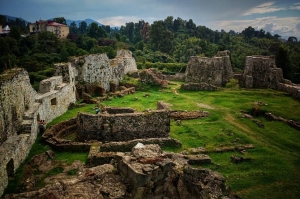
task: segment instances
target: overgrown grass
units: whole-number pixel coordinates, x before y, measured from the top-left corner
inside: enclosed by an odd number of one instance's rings
[[[250,111],[253,107],[253,102],[262,102],[268,105],[259,107],[262,112],[271,112],[276,115],[289,119],[300,121],[300,116],[299,101],[284,93],[268,89],[255,89],[251,90],[234,88],[235,89],[225,88],[215,91],[201,91],[201,92],[178,90],[178,95],[176,95],[173,89],[179,87],[175,85],[171,85],[169,89],[154,88],[147,92],[151,95],[148,97],[143,97],[146,92],[140,92],[110,101],[103,102],[103,104],[110,106],[128,106],[140,111],[147,109],[156,109],[157,101],[160,100],[172,104],[172,109],[177,110],[205,110],[211,113],[209,117],[202,119],[188,120],[182,121],[182,125],[178,126],[174,121],[171,121],[171,129],[170,136],[181,141],[183,145],[181,149],[169,148],[164,148],[164,150],[177,151],[184,150],[193,147],[204,147],[209,151],[222,146],[235,146],[233,140],[239,139],[237,144],[253,144],[256,148],[248,150],[244,155],[237,152],[209,153],[214,164],[206,166],[212,169],[218,171],[224,175],[231,190],[239,195],[243,198],[300,198],[300,168],[298,168],[300,161],[300,132],[281,122],[269,121],[262,117],[257,118],[264,123],[265,128],[260,128],[253,122],[249,119],[238,119],[241,110]],[[230,162],[230,155],[237,155],[251,158],[253,161],[234,164]],[[209,105],[212,109],[201,108],[198,104],[204,104]]]

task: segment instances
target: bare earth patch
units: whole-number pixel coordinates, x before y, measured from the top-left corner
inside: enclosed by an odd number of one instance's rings
[[[197,103],[197,107],[198,106],[202,108],[211,109],[215,109],[215,108],[209,105],[201,103]]]

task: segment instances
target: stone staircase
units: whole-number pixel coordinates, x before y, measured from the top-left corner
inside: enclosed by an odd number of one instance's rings
[[[31,134],[32,130],[32,125],[34,122],[34,118],[35,120],[34,116],[37,111],[39,108],[41,104],[39,103],[34,103],[28,110],[24,112],[23,116],[23,120],[21,126],[22,124],[22,132],[21,130],[20,134]]]

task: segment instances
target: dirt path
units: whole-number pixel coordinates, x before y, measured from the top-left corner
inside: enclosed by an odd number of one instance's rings
[[[172,89],[173,93],[177,95],[179,95],[178,91],[177,91],[180,87],[181,85],[177,83],[173,82],[171,83],[175,85],[177,85],[173,88]]]

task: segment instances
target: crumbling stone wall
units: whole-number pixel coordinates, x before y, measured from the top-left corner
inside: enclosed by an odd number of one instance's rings
[[[289,93],[295,98],[300,99],[300,84],[294,84],[289,80],[283,78],[282,68],[277,68],[275,61],[275,56],[266,56],[254,55],[252,56],[247,56],[246,58],[245,65],[243,73],[242,86],[249,88],[269,88]]]
[[[233,73],[230,60],[229,51],[225,51],[227,52],[216,54],[221,56],[216,56],[212,58],[202,57],[196,56],[192,56],[189,61],[186,69],[185,76],[185,80],[186,82],[197,83],[207,83],[216,86],[223,86],[233,77]]]
[[[82,83],[97,83],[104,87],[108,92],[110,89],[110,83],[113,82],[118,85],[120,80],[122,80],[125,74],[126,74],[130,71],[137,70],[136,63],[130,51],[124,50],[119,50],[115,59],[110,60],[106,54],[96,54],[86,55],[78,57],[72,57],[69,61],[71,66],[74,70],[75,80]]]
[[[0,136],[0,145],[10,136],[17,134],[21,128],[20,123],[21,123],[24,112],[30,108],[34,102],[34,98],[37,92],[31,87],[29,78],[28,74],[25,70],[21,69],[13,69],[1,75],[0,76]]]
[[[64,83],[61,77],[56,76],[45,80],[40,83],[40,89],[38,93],[31,86],[28,74],[24,69],[17,68],[7,71],[0,76],[0,146],[0,196],[3,192],[8,183],[8,177],[14,174],[15,171],[27,156],[32,145],[34,143],[37,136],[38,120],[42,119],[49,122],[63,113],[67,110],[70,103],[75,101],[75,94],[74,85],[69,83]]]
[[[283,78],[282,70],[281,69],[276,67],[275,60],[275,56],[262,56],[255,55],[251,56],[247,56],[246,58],[245,65],[243,73],[244,84],[243,86],[247,88],[268,88],[277,89],[277,84],[278,82],[282,82]]]
[[[99,140],[104,142],[115,141],[126,141],[135,139],[146,138],[160,138],[169,136],[170,128],[170,121],[169,112],[164,110],[159,110],[155,111],[138,113],[114,114],[103,114],[99,115],[87,114],[79,113],[77,117],[78,135],[78,140]]]

